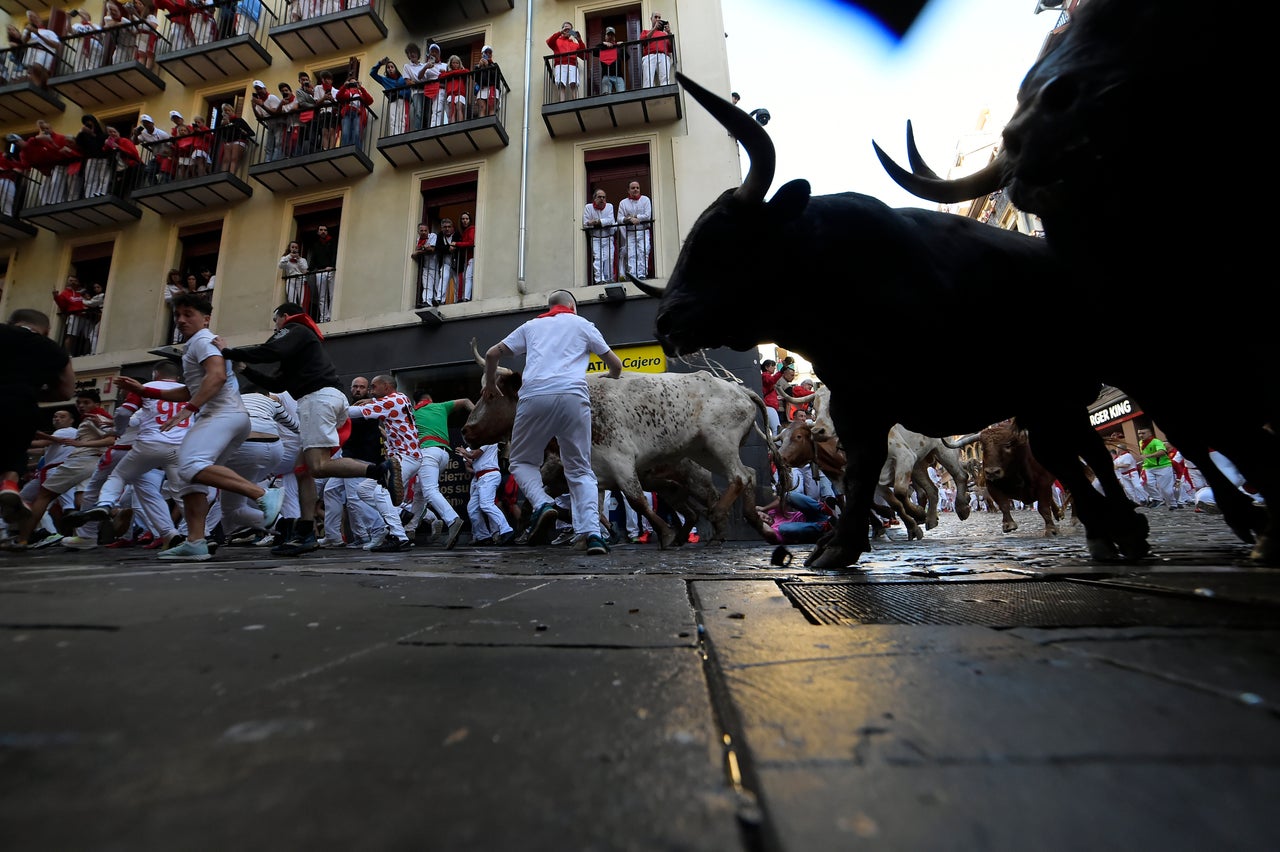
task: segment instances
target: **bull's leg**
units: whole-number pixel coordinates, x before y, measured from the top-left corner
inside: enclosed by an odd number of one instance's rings
[[[622,492],[629,505],[640,515],[646,518],[657,535],[660,549],[665,549],[670,547],[675,537],[674,531],[654,510],[642,489],[638,478],[634,477],[628,481],[620,482],[618,490]]]
[[[914,459],[900,452],[888,451],[886,462],[882,469],[880,483],[891,487],[896,498],[895,511],[909,513],[916,522],[927,522],[927,512],[915,501],[912,487]]]
[[[901,520],[908,534],[908,540],[920,540],[924,538],[924,533],[920,526],[905,505],[898,498],[895,492],[881,485],[881,495],[884,499],[893,509],[896,514]]]
[[[864,524],[871,510],[874,494],[887,453],[886,436],[892,424],[866,419],[836,417],[836,427],[847,455],[845,473],[846,511],[842,514],[832,535],[821,541],[805,562],[808,567],[825,570],[845,570],[855,566],[862,553],[871,550],[868,527]],[[843,410],[833,397],[833,415]]]
[[[951,454],[943,454],[939,453],[936,457],[951,476],[956,485],[956,493],[954,510],[958,518],[963,521],[969,517],[971,509],[969,504],[968,473],[964,468],[957,456],[953,458]]]
[[[927,473],[928,463],[921,459],[911,471],[911,479],[917,490],[926,496],[926,506],[924,520],[927,529],[935,529],[938,524],[939,493],[937,487]]]
[[[1062,511],[1053,500],[1053,494],[1052,483],[1047,488],[1043,489],[1036,502],[1038,512],[1045,521],[1044,537],[1052,537],[1060,534],[1055,520],[1062,520]]]
[[[988,484],[988,494],[991,501],[1002,512],[1002,531],[1006,533],[1015,532],[1018,526],[1012,514],[1013,503],[1012,499]]]

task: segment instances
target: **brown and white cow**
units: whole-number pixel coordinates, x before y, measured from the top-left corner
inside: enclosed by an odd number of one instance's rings
[[[1032,452],[1027,431],[1020,429],[1011,421],[1004,421],[985,428],[978,433],[948,444],[949,447],[958,448],[975,441],[980,445],[982,457],[981,470],[988,496],[1002,509],[1002,530],[1007,533],[1015,531],[1018,525],[1012,514],[1012,504],[1015,499],[1027,505],[1034,503],[1045,524],[1044,536],[1049,537],[1059,534],[1056,522],[1063,519],[1063,510],[1053,500],[1054,475],[1038,462]]]
[[[730,508],[738,498],[743,501],[743,518],[765,538],[764,528],[756,508],[756,473],[743,463],[739,450],[764,414],[764,403],[758,393],[704,372],[652,374],[625,373],[616,381],[600,375],[587,378],[592,411],[592,466],[600,488],[621,492],[633,508],[649,520],[663,549],[674,544],[676,533],[657,515],[645,497],[640,472],[688,459],[727,479],[727,487],[708,513],[715,531],[724,530]],[[465,441],[472,447],[507,439],[513,426],[521,376],[515,371],[499,367],[498,376],[503,396],[478,402],[461,430]],[[712,536],[708,543],[721,543]]]

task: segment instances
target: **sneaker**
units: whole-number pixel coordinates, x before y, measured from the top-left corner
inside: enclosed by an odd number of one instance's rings
[[[546,544],[554,530],[554,525],[559,516],[557,508],[554,503],[547,503],[538,507],[533,514],[530,521],[528,541],[530,545]]]
[[[111,519],[111,506],[99,504],[88,509],[68,512],[63,514],[63,521],[67,527],[75,528],[91,522],[101,522]]]
[[[283,488],[269,488],[262,497],[257,500],[257,505],[264,515],[263,527],[269,529],[276,521],[279,516],[284,496]]]
[[[579,550],[584,550],[589,555],[606,555],[609,551],[608,546],[600,535],[596,534],[589,534],[589,535],[577,537],[574,541],[574,549]]]
[[[86,537],[74,536],[68,536],[61,539],[59,543],[62,547],[66,547],[71,549],[84,550],[91,549],[97,546],[97,541]]]
[[[572,528],[569,528],[562,531],[550,542],[551,546],[560,546],[572,542],[575,538],[575,534]]]
[[[445,527],[444,523],[441,519],[437,519],[431,522],[431,536],[438,539],[444,533]]]
[[[121,538],[104,546],[109,549],[120,549],[132,547],[138,544],[133,539]]]
[[[8,523],[12,523],[23,504],[18,486],[11,480],[0,480],[0,516]]]
[[[475,540],[471,544],[472,547],[490,547],[495,545],[495,540],[491,537],[488,537]]]
[[[393,537],[388,537],[383,543],[371,549],[372,552],[387,553],[392,553],[405,552],[411,549],[412,545],[410,541],[406,539],[397,539]]]
[[[644,544],[648,544],[651,539],[651,535],[649,531],[645,530],[635,539],[635,543]]]
[[[185,541],[160,553],[157,558],[169,561],[208,561],[211,557],[210,550],[208,544],[205,540],[195,541]]]
[[[691,532],[687,538],[688,543],[700,543],[700,535],[696,532]]]
[[[166,546],[166,541],[164,537],[154,537],[151,541],[144,545],[144,549],[153,550],[164,549]]]
[[[31,549],[40,549],[49,547],[57,544],[63,540],[65,537],[57,533],[53,533],[47,535],[34,543],[30,544]]]
[[[296,536],[291,540],[271,549],[272,555],[281,556],[299,556],[317,549],[317,540],[313,534],[305,536]]]
[[[363,545],[363,549],[367,551],[372,551],[381,546],[390,538],[385,530],[373,536],[370,541]]]
[[[516,539],[516,532],[511,530],[496,537],[493,542],[495,546],[503,547],[508,546],[514,543]]]
[[[453,549],[464,524],[464,520],[459,516],[449,524],[444,547],[447,549]]]

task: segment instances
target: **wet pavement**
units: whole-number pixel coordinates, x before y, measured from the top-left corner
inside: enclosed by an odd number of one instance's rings
[[[627,544],[600,558],[561,548],[421,548],[400,555],[328,548],[283,564],[256,548],[224,548],[209,564],[163,564],[150,551],[40,551],[0,555],[0,830],[6,850],[130,849],[773,850],[1274,849],[1280,776],[1280,571],[1255,568],[1219,516],[1148,509],[1155,556],[1135,566],[1098,565],[1088,559],[1080,527],[1046,540],[1038,514],[1022,510],[1017,532],[1002,535],[998,515],[948,516],[920,542],[894,529],[852,575],[803,569],[809,547],[792,547],[790,565],[771,565],[774,547],[744,542],[667,550]]]

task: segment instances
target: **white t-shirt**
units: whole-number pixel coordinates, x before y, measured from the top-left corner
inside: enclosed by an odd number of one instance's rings
[[[131,419],[131,429],[136,423],[137,431],[136,442],[165,443],[176,444],[181,443],[193,418],[186,418],[168,431],[161,431],[160,427],[184,408],[185,403],[158,399],[143,398],[141,405]],[[162,390],[181,387],[181,383],[165,380],[158,380],[145,383],[144,387]]]
[[[193,335],[187,343],[184,352],[182,362],[185,384],[189,387],[192,398],[198,396],[205,373],[203,362],[212,356],[221,356],[221,351],[214,345],[213,340],[215,336],[211,330],[204,328]],[[244,412],[245,409],[231,362],[225,362],[227,380],[216,396],[209,400],[201,410],[201,414],[232,410]]]
[[[56,443],[50,445],[46,448],[42,458],[42,467],[47,468],[55,464],[59,464],[69,457],[75,448],[71,446]],[[78,431],[76,427],[65,427],[52,433],[55,438],[72,440],[77,437]]]
[[[522,324],[502,341],[513,353],[527,355],[520,394],[525,397],[553,394],[575,394],[587,399],[587,372],[591,352],[601,356],[611,349],[593,323],[575,314],[562,313],[547,317],[539,317]]]
[[[260,393],[245,393],[242,398],[250,417],[252,432],[283,435],[285,431],[299,432],[299,426],[295,417],[289,413],[282,402]]]

